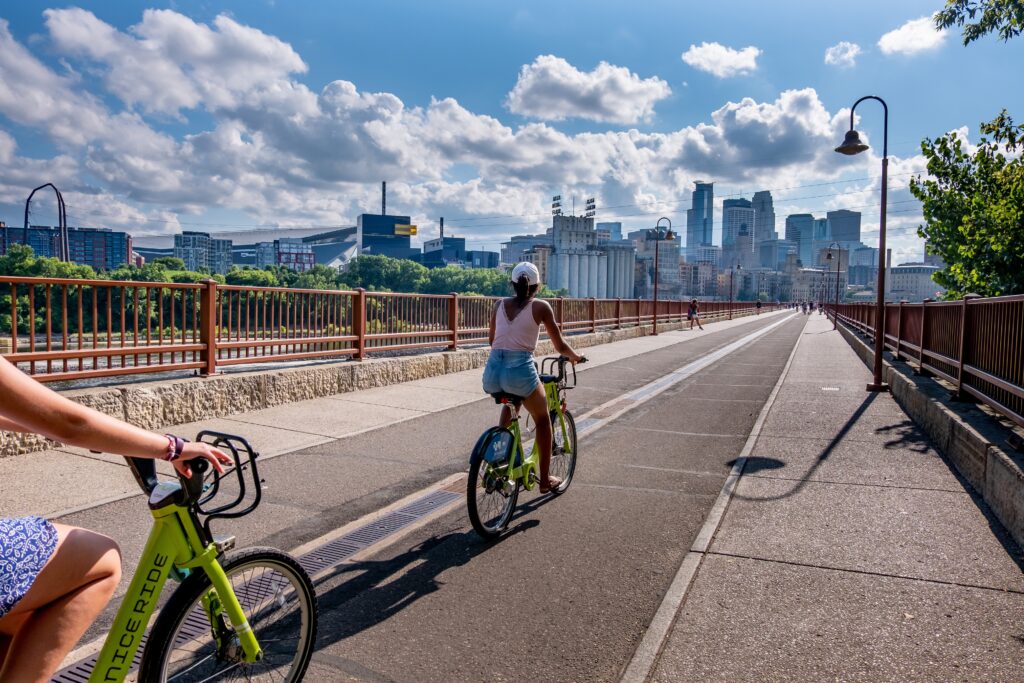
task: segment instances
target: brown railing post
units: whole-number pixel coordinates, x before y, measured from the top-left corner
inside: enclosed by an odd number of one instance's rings
[[[596,323],[597,319],[596,308],[596,298],[591,297],[589,301],[589,311],[591,325],[590,328],[591,333],[596,332]]]
[[[555,310],[556,320],[559,326],[563,325],[564,320],[563,309],[564,301],[564,297],[558,297]]]
[[[448,324],[450,332],[452,336],[449,349],[453,351],[458,348],[458,340],[459,298],[457,293],[452,292],[449,308]]]
[[[958,400],[968,400],[969,396],[963,389],[964,366],[966,363],[966,358],[971,350],[971,346],[968,342],[968,334],[967,332],[970,321],[968,302],[972,299],[979,298],[977,294],[967,294],[962,298],[961,311],[961,321],[959,342],[958,369],[956,390],[954,397]]]
[[[895,360],[901,360],[900,354],[901,348],[902,333],[904,304],[905,302],[901,299],[898,304],[897,327],[896,333]]]
[[[353,334],[357,337],[355,358],[360,361],[365,358],[366,338],[366,319],[367,315],[366,302],[366,292],[364,288],[357,288],[353,303]]]
[[[932,300],[926,297],[922,303],[921,326],[920,351],[919,356],[919,366],[916,374],[929,377],[929,373],[925,369],[926,358],[925,353],[928,343],[928,316],[927,318],[928,304]]]
[[[621,329],[621,317],[622,299],[617,297],[616,302],[616,329]]]
[[[200,310],[200,342],[205,347],[201,352],[201,361],[205,364],[200,372],[202,376],[216,375],[217,370],[216,366],[217,360],[217,281],[210,279],[202,280],[203,287],[202,294],[202,302]]]

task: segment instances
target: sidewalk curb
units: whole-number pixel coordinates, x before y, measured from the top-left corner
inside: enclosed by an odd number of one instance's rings
[[[489,353],[488,346],[407,356],[372,358],[361,362],[343,361],[312,366],[265,370],[204,377],[193,377],[109,387],[62,391],[62,395],[101,412],[148,430],[158,430],[175,425],[234,415],[284,404],[395,384],[478,368],[485,364]],[[5,432],[0,429],[0,458],[59,447],[63,445],[36,434]],[[652,332],[650,324],[615,330],[605,330],[568,337],[574,347],[582,348],[647,336]],[[536,354],[543,355],[555,352],[549,340],[538,343]],[[660,322],[659,331],[682,330],[684,323]]]
[[[896,402],[928,436],[943,455],[982,498],[1019,546],[1024,546],[1024,456],[1004,450],[999,444],[1006,441],[1008,431],[995,420],[970,404],[953,402],[948,391],[932,379],[914,374],[909,365],[885,357],[883,364],[883,381],[887,383]],[[867,367],[871,368],[874,350],[860,336],[845,326],[839,326],[839,332]]]

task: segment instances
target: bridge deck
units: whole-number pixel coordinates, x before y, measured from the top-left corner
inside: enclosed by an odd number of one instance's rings
[[[567,494],[555,499],[527,494],[505,540],[487,545],[473,534],[459,499],[355,553],[318,575],[322,635],[309,680],[618,680],[627,669],[631,680],[703,680],[946,678],[1009,679],[1017,676],[1024,625],[1024,586],[1018,550],[888,395],[864,394],[868,372],[823,317],[780,314],[711,325],[705,333],[676,332],[587,350],[599,362],[582,373],[570,406],[586,421],[577,480]],[[213,421],[209,426],[250,435],[264,453],[280,453],[262,467],[268,487],[262,509],[232,525],[241,545],[268,544],[307,552],[389,510],[408,505],[437,489],[463,490],[459,476],[476,435],[496,417],[492,401],[478,398],[479,370]],[[140,498],[96,503],[60,519],[110,533],[122,543],[128,566],[136,558],[147,526]],[[93,460],[95,481],[117,481],[117,461]],[[60,510],[51,490],[35,499]],[[742,475],[734,487],[727,486],[741,456]],[[109,611],[88,637],[101,636]],[[47,490],[73,488],[57,479]]]

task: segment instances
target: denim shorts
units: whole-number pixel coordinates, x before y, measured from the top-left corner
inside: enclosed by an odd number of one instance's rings
[[[493,349],[486,364],[483,375],[483,390],[489,394],[501,392],[523,397],[529,396],[541,383],[533,358],[532,353],[525,351],[516,351]]]

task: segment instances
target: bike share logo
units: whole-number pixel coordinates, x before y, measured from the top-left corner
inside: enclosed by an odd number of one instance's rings
[[[120,637],[109,667],[105,673],[105,681],[121,681],[131,663],[128,659],[130,653],[134,652],[137,646],[137,642],[145,628],[148,615],[152,613],[154,601],[158,595],[169,559],[166,555],[156,554],[152,567],[148,570],[130,614],[138,617],[130,616]]]

